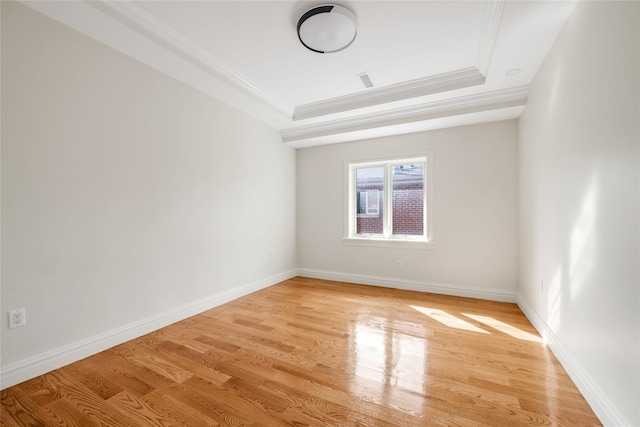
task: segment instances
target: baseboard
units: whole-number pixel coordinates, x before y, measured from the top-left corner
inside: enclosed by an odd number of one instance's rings
[[[606,426],[616,427],[631,426],[632,424],[626,421],[605,396],[590,376],[571,354],[554,332],[540,316],[535,312],[521,295],[517,295],[517,304],[534,327],[542,337],[573,381],[602,423]]]
[[[360,284],[386,287],[391,288],[424,292],[457,296],[498,301],[515,303],[517,294],[514,292],[483,288],[474,288],[457,285],[432,282],[413,281],[409,280],[354,274],[311,269],[302,269],[298,268],[298,275],[304,277]]]
[[[128,341],[144,335],[222,304],[296,276],[297,271],[293,269],[219,293],[180,306],[141,320],[74,343],[69,345],[63,346],[30,358],[0,368],[0,389],[6,388],[51,371]]]

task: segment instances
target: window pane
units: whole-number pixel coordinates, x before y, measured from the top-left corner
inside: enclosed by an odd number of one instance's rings
[[[355,170],[357,215],[356,222],[356,234],[383,234],[383,203],[384,167],[371,167],[369,168],[360,168]]]
[[[393,235],[424,235],[424,163],[415,164],[394,165],[392,179]]]

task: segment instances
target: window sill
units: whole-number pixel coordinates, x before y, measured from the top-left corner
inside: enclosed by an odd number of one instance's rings
[[[425,250],[434,248],[435,242],[431,241],[414,239],[416,240],[404,239],[381,239],[373,237],[344,237],[342,241],[344,245],[376,247],[399,248],[421,249]]]

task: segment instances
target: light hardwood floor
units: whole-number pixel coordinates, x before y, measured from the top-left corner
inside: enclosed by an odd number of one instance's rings
[[[602,425],[563,369],[515,304],[502,303],[301,278],[295,278],[239,299],[75,363],[2,391],[1,425],[124,426],[310,425],[315,426],[510,426],[533,425],[582,426]]]

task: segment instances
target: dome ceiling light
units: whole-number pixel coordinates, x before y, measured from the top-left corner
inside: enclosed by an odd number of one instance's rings
[[[298,36],[302,44],[310,50],[319,53],[330,53],[337,52],[346,48],[354,41],[357,31],[356,18],[354,13],[342,6],[330,4],[324,4],[313,8],[304,13],[299,20],[297,26],[297,30]]]

